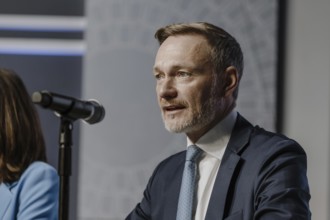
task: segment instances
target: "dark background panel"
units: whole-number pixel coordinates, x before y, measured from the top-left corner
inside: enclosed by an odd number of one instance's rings
[[[11,38],[38,38],[57,39],[83,39],[83,33],[79,31],[70,31],[63,32],[65,31],[60,32],[50,31],[23,31],[17,30],[19,31],[7,30],[0,30],[0,37]]]
[[[286,0],[279,0],[278,18],[277,21],[277,62],[276,69],[277,67],[276,74],[276,118],[275,127],[277,132],[283,133],[284,104],[285,98],[285,80],[284,80],[286,65],[285,61],[286,59],[286,49],[285,51],[286,46],[287,20],[287,15],[288,5]]]
[[[0,14],[14,14],[37,15],[69,15],[80,16],[84,14],[84,0],[30,0],[26,1],[18,0],[1,0],[0,10]]]

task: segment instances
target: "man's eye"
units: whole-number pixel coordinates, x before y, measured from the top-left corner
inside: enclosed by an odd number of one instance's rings
[[[156,80],[159,80],[164,77],[162,74],[155,74],[154,76]]]
[[[190,74],[192,73],[186,72],[179,71],[178,73],[177,71],[177,76],[182,77],[188,77],[192,75]]]

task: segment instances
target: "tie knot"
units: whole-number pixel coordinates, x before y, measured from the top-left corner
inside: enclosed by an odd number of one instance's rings
[[[202,154],[203,150],[202,150],[198,147],[196,145],[192,145],[188,147],[186,154],[186,161],[196,161]]]

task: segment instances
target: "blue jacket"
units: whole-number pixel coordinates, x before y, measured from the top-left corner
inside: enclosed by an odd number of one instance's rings
[[[59,184],[57,172],[53,167],[43,162],[34,162],[28,167],[19,180],[13,183],[0,183],[0,220],[30,220],[34,219],[43,220],[58,220],[58,200]]]

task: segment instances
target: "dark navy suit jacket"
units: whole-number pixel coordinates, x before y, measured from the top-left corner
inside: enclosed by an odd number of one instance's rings
[[[283,136],[266,131],[258,127],[253,126],[246,120],[239,114],[220,166],[210,200],[205,220],[286,220],[290,219],[305,220],[312,218],[309,208],[310,193],[306,173],[306,154],[299,144],[294,141]],[[185,157],[185,150],[164,160],[158,165],[149,181],[142,200],[125,220],[175,220]]]

